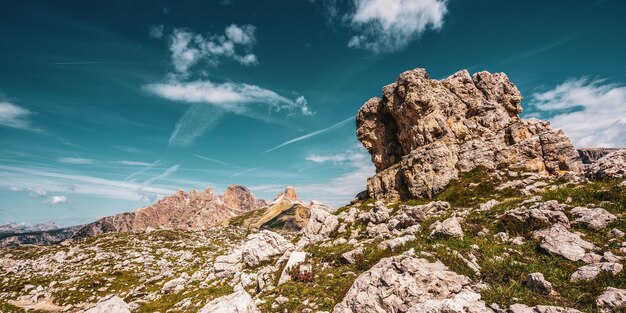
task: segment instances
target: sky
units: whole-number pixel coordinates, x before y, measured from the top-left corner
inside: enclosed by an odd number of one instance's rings
[[[0,222],[34,223],[51,220],[63,226],[84,223],[106,215],[135,210],[175,191],[211,188],[219,194],[230,184],[245,184],[256,196],[270,200],[287,185],[295,186],[301,198],[340,206],[350,201],[374,172],[369,156],[356,139],[354,115],[366,100],[377,95],[403,71],[425,67],[433,79],[442,79],[459,70],[505,72],[524,95],[524,116],[551,120],[553,126],[564,130],[577,147],[626,146],[626,2],[617,0],[585,1],[390,0],[160,1],[55,1],[7,0],[0,2]]]

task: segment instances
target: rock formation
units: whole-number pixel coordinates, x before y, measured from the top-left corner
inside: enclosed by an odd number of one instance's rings
[[[132,229],[144,229],[148,227],[159,228],[199,228],[217,225],[234,216],[263,207],[265,202],[256,198],[248,189],[242,186],[230,185],[222,196],[214,195],[210,187],[204,191],[191,190],[188,194],[181,190],[171,196],[165,197],[154,204],[136,211]]]
[[[589,175],[595,178],[601,179],[610,178],[621,178],[626,177],[626,148],[622,148],[607,154],[590,165],[587,170]]]
[[[265,205],[265,201],[256,198],[246,187],[235,185],[230,185],[223,195],[214,195],[210,187],[204,191],[192,190],[188,193],[181,190],[172,195],[165,197],[153,204],[139,209],[133,213],[122,213],[112,216],[105,217],[81,227],[71,238],[78,239],[110,232],[122,232],[150,228],[200,228],[218,225],[230,218],[246,212],[258,209]]]
[[[606,155],[617,150],[617,148],[580,148],[582,149],[577,149],[578,152],[580,157],[583,164],[590,164],[595,162]]]
[[[401,74],[395,83],[384,87],[382,98],[373,97],[362,106],[357,115],[357,137],[370,153],[377,172],[375,176],[368,179],[368,193],[376,199],[395,200],[419,197],[432,197],[443,189],[449,181],[478,166],[484,166],[492,170],[517,168],[546,175],[559,175],[569,172],[579,172],[584,169],[578,153],[561,130],[552,129],[549,123],[532,118],[520,119],[522,95],[504,73],[479,72],[472,76],[464,69],[443,80],[430,79],[425,69],[415,69]]]

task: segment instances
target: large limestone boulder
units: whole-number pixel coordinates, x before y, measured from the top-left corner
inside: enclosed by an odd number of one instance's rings
[[[456,310],[438,310],[442,308],[472,308],[471,312],[491,312],[480,299],[480,295],[474,292],[470,287],[471,282],[469,278],[451,271],[441,262],[431,262],[425,259],[419,258],[411,250],[400,255],[382,259],[370,269],[359,276],[354,282],[342,301],[334,307],[333,313],[373,312],[467,312]]]
[[[97,305],[84,312],[87,313],[130,313],[129,305],[120,298],[116,296],[109,296],[111,297],[106,297],[100,300]]]
[[[311,213],[310,218],[306,226],[303,230],[303,237],[307,239],[309,243],[313,243],[327,238],[338,228],[339,224],[338,217],[330,213],[326,210],[318,206],[311,206]]]
[[[264,230],[257,233],[250,234],[247,239],[242,248],[242,256],[244,264],[249,267],[254,267],[259,265],[264,262],[270,261],[272,257],[283,254],[287,250],[293,249],[293,245],[286,239],[280,235],[274,232],[266,230]]]
[[[562,224],[554,224],[552,227],[538,231],[534,233],[535,237],[543,239],[542,240],[539,246],[552,254],[560,255],[572,261],[577,261],[582,259],[585,255],[586,251],[596,249],[596,246],[591,243],[586,241],[580,237],[580,235],[570,232]]]
[[[503,73],[478,72],[472,76],[464,69],[443,80],[430,79],[424,68],[401,73],[396,82],[384,87],[382,98],[372,98],[365,103],[357,114],[357,137],[369,152],[376,167],[377,174],[368,180],[368,192],[373,198],[393,201],[410,197],[431,197],[443,189],[452,179],[478,166],[484,166],[490,169],[520,168],[546,175],[560,175],[570,171],[580,172],[583,168],[579,155],[562,131],[552,129],[548,123],[535,119],[520,119],[522,95]]]
[[[254,301],[248,293],[244,290],[240,290],[232,294],[215,299],[210,302],[203,307],[198,313],[260,313],[260,311],[257,307]]]

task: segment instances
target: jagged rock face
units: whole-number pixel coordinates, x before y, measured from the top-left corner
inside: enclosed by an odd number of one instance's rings
[[[165,197],[154,204],[136,211],[133,225],[133,229],[144,229],[148,227],[159,228],[197,228],[217,225],[234,216],[264,207],[265,201],[257,199],[246,187],[233,185],[228,187],[223,196],[214,195],[210,188],[204,191],[191,190],[188,194],[181,190],[173,195]]]
[[[621,178],[626,177],[626,148],[622,148],[607,154],[590,165],[588,169],[588,173],[593,177],[601,179],[610,178]]]
[[[100,219],[95,222],[87,224],[78,229],[70,238],[73,239],[80,239],[99,235],[110,232],[121,232],[132,231],[135,217],[135,213],[122,213],[112,216],[108,216]]]
[[[382,99],[374,98],[367,101],[357,114],[357,137],[370,153],[378,174],[368,179],[368,193],[375,198],[392,201],[412,197],[431,197],[442,189],[451,179],[480,165],[491,169],[520,168],[548,175],[558,175],[570,171],[580,172],[583,167],[577,152],[562,131],[551,129],[549,123],[533,119],[520,119],[522,95],[504,73],[479,72],[472,77],[465,69],[441,81],[430,79],[425,69],[415,69],[401,74],[395,83],[384,87]]]
[[[578,152],[580,157],[583,164],[591,164],[595,162],[606,155],[619,149],[617,148],[584,148],[582,149],[577,149]]]

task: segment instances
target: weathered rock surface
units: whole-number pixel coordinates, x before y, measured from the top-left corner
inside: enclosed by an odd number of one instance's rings
[[[382,99],[374,98],[367,101],[357,114],[357,137],[369,152],[376,167],[377,174],[368,180],[368,194],[376,199],[395,200],[411,197],[431,197],[443,189],[451,179],[480,165],[491,169],[512,168],[523,168],[546,175],[559,175],[570,171],[579,172],[584,168],[577,152],[562,131],[552,129],[548,123],[533,119],[524,120],[519,118],[522,96],[504,73],[478,72],[471,77],[467,71],[460,71],[441,81],[430,79],[425,69],[415,69],[401,74],[395,83],[384,87]]]
[[[436,235],[440,235],[459,238],[463,238],[464,234],[458,217],[451,217],[441,222],[437,221],[431,225],[432,231],[430,235],[431,237]]]
[[[596,248],[593,244],[586,241],[577,234],[569,232],[562,224],[554,224],[552,227],[535,232],[535,236],[542,239],[540,246],[542,248],[553,254],[560,255],[572,261],[577,261],[583,258],[587,250],[592,250]]]
[[[467,303],[472,303],[471,307],[475,310],[467,312],[484,312],[479,309],[484,307],[484,303],[479,300],[480,296],[471,291],[469,278],[452,272],[441,262],[432,262],[416,257],[411,250],[398,256],[382,259],[370,269],[359,276],[354,282],[342,301],[335,306],[333,313],[364,312],[431,312],[427,311],[417,311],[411,308],[433,308],[450,307],[452,303],[458,303],[453,307],[468,307]]]
[[[580,157],[583,164],[592,164],[606,155],[619,149],[617,148],[584,148],[580,149],[577,149],[578,152]]]
[[[290,253],[289,258],[286,264],[285,265],[278,282],[278,285],[282,284],[289,281],[292,277],[291,276],[288,272],[288,270],[299,263],[307,261],[306,260],[306,252],[300,251],[294,251]]]
[[[124,232],[132,230],[135,217],[135,213],[121,213],[116,215],[102,218],[92,223],[87,224],[79,228],[70,238],[73,239],[79,239],[96,236],[102,234],[112,232]]]
[[[112,296],[103,299],[95,306],[85,312],[86,313],[130,313],[129,306],[120,298],[116,296]]]
[[[607,154],[593,163],[589,166],[587,172],[593,177],[602,179],[605,178],[619,178],[626,177],[626,148],[622,148]]]
[[[250,295],[246,291],[242,290],[226,296],[224,296],[213,300],[203,307],[198,313],[260,313],[260,311],[257,307]]]
[[[609,287],[595,300],[601,312],[616,312],[621,309],[626,309],[626,290]]]
[[[526,305],[520,304],[515,304],[510,306],[509,311],[511,313],[582,313],[575,309],[570,308],[566,308],[555,306],[539,305],[532,307]]]
[[[527,276],[526,287],[536,290],[541,293],[547,295],[551,294],[553,292],[553,288],[551,283],[545,279],[543,273],[535,272],[537,273],[532,273]]]
[[[534,225],[549,226],[553,224],[559,223],[565,226],[569,226],[569,220],[563,211],[564,207],[554,200],[537,203],[528,208],[524,206],[507,211],[501,219],[513,223],[529,223]]]
[[[576,218],[573,223],[578,223],[586,225],[591,228],[598,230],[603,228],[612,222],[618,217],[601,208],[596,208],[576,207],[571,210],[571,212]]]
[[[242,248],[242,254],[243,262],[249,267],[253,267],[270,260],[273,256],[281,255],[286,251],[293,248],[293,244],[280,235],[271,231],[263,230],[257,233],[250,234],[247,239]]]
[[[242,186],[230,185],[223,195],[214,195],[210,188],[204,191],[191,190],[188,194],[181,190],[173,195],[163,198],[153,205],[139,209],[135,213],[135,218],[133,222],[133,229],[144,229],[148,227],[159,228],[197,228],[217,225],[234,216],[263,207],[265,202],[256,198],[248,189]]]
[[[319,206],[312,206],[310,212],[310,218],[306,226],[302,231],[304,239],[308,241],[308,243],[314,243],[321,240],[326,239],[330,235],[338,228],[339,224],[337,216],[330,213],[328,211],[318,207]]]
[[[615,275],[619,273],[623,270],[623,265],[619,263],[607,262],[601,262],[583,266],[578,269],[571,275],[570,280],[571,282],[584,281],[592,280],[593,279],[602,272],[606,272]]]

